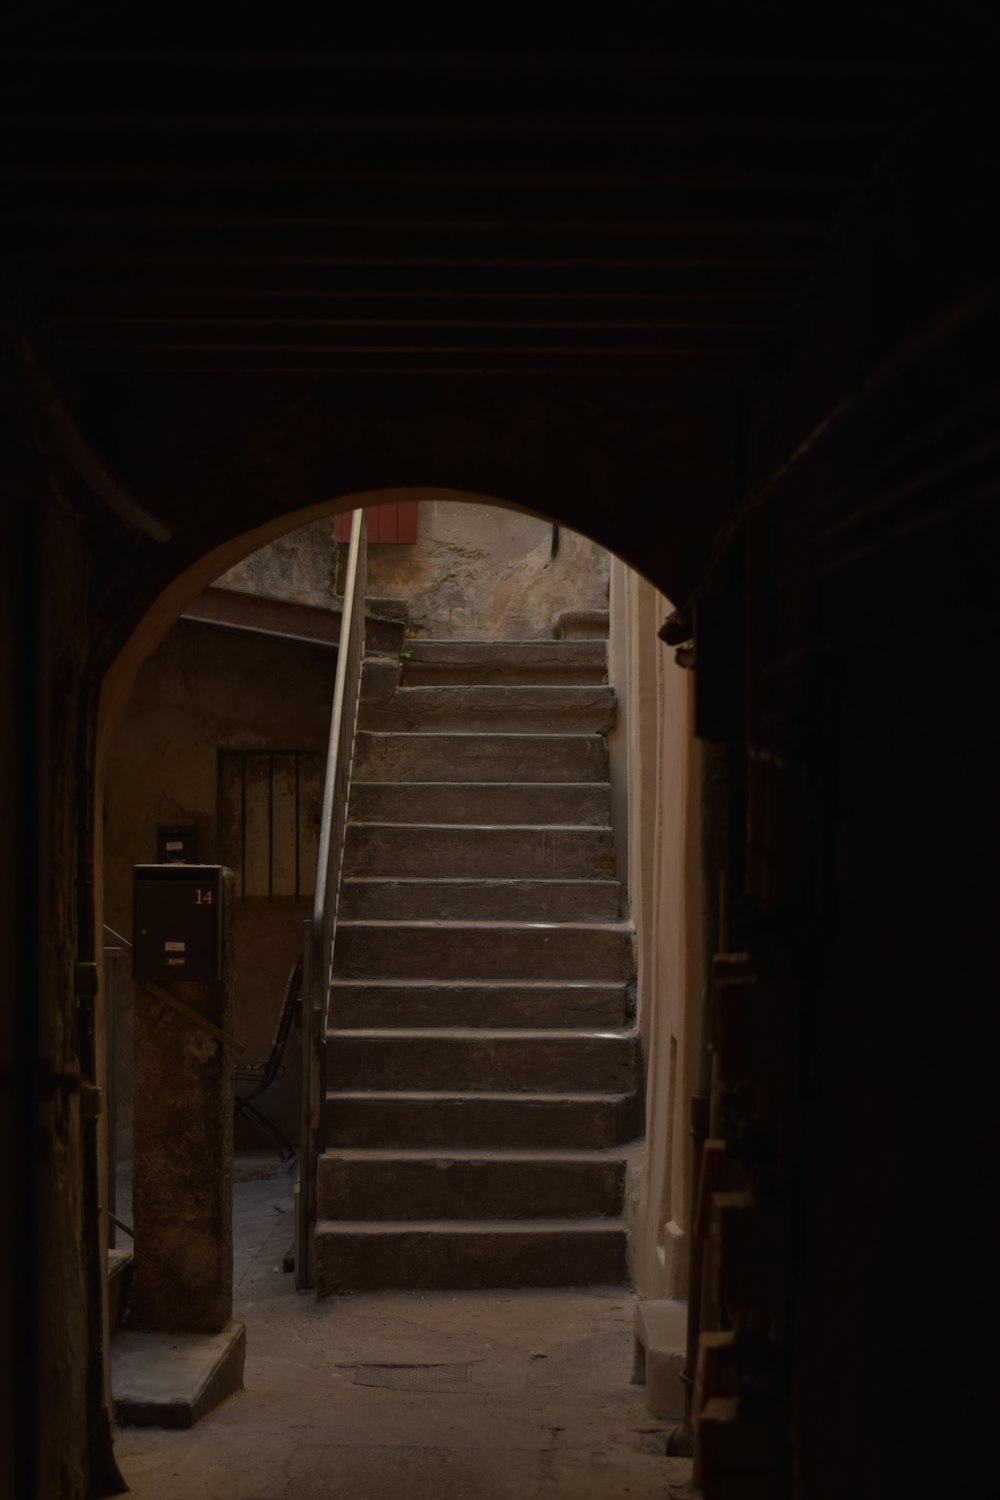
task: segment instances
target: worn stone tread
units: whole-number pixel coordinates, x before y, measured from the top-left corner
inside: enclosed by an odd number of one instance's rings
[[[480,1043],[496,1040],[502,1042],[540,1042],[567,1043],[579,1040],[613,1039],[619,1041],[632,1041],[637,1036],[633,1028],[479,1028],[475,1027],[405,1028],[380,1027],[376,1028],[330,1028],[327,1033],[328,1040],[335,1041],[368,1039],[399,1042],[432,1039]]]
[[[358,875],[342,881],[340,914],[343,920],[412,920],[424,919],[489,920],[528,920],[529,914],[536,920],[581,922],[608,921],[619,919],[620,887],[618,880],[591,877],[552,879],[477,876],[457,877],[432,877],[392,875]]]
[[[358,918],[343,922],[338,926],[355,930],[397,930],[467,932],[472,933],[506,931],[516,932],[526,930],[535,931],[539,928],[549,928],[569,934],[576,932],[589,934],[606,932],[615,934],[632,933],[631,921],[596,922],[580,923],[498,919],[461,919],[429,918],[401,919],[389,922],[379,919]]]
[[[616,1090],[478,1090],[428,1089],[411,1090],[391,1089],[354,1089],[339,1088],[328,1090],[327,1100],[408,1102],[412,1103],[454,1101],[458,1103],[545,1104],[627,1104],[634,1096],[630,1091]]]
[[[635,1139],[642,1129],[638,1097],[634,1091],[570,1090],[459,1090],[453,1078],[441,1089],[413,1090],[408,1079],[400,1089],[339,1089],[326,1095],[330,1146],[415,1147],[446,1150],[461,1146],[487,1151],[495,1149],[618,1149]]]
[[[514,732],[507,726],[501,732],[415,731],[361,729],[357,736],[354,772],[356,779],[426,781],[564,782],[606,780],[608,775],[608,753],[606,739],[599,733]]]
[[[348,1147],[332,1146],[324,1149],[323,1158],[354,1162],[438,1162],[444,1160],[479,1163],[525,1164],[538,1165],[548,1162],[562,1164],[627,1165],[628,1157],[624,1152],[597,1148],[515,1148],[452,1147],[446,1148],[412,1147]]]
[[[442,1216],[461,1221],[488,1219],[530,1221],[538,1217],[617,1217],[622,1213],[628,1157],[622,1152],[594,1150],[509,1150],[494,1148],[354,1149],[343,1147],[324,1152],[318,1167],[319,1217],[343,1220],[371,1219],[422,1220]]]
[[[477,781],[473,780],[413,781],[402,779],[391,781],[355,779],[351,787],[351,822],[372,823],[430,823],[448,825],[494,825],[533,826],[537,825],[608,826],[610,817],[610,785],[605,781]]]
[[[407,685],[428,685],[447,682],[471,684],[534,682],[543,677],[549,684],[579,683],[600,684],[607,681],[607,643],[600,640],[485,640],[441,641],[425,639],[410,643],[404,658],[404,680]]]
[[[362,822],[353,820],[348,827],[345,859],[353,877],[368,875],[423,875],[457,879],[465,877],[522,877],[528,871],[541,878],[610,877],[615,873],[613,836],[610,827],[591,824],[545,825]]]
[[[352,778],[352,793],[363,787],[370,790],[399,790],[409,793],[421,792],[426,793],[446,789],[451,792],[473,789],[487,791],[496,795],[507,793],[522,795],[527,792],[544,789],[547,794],[554,795],[564,789],[571,789],[577,793],[606,788],[608,783],[602,780],[590,781],[575,780],[563,782],[548,781],[480,782],[472,779],[461,781],[443,779],[434,781],[407,782],[403,780],[387,780]]]
[[[409,980],[391,977],[384,979],[335,980],[330,998],[335,1027],[380,1027],[386,1024],[404,1028],[451,1026],[508,1026],[587,1027],[628,1025],[630,1014],[630,987],[623,981],[603,983],[581,980],[524,981],[451,979]]]
[[[508,1089],[571,1091],[586,1088],[592,1079],[606,1080],[609,1089],[624,1090],[636,1087],[639,1061],[637,1035],[631,1031],[569,1028],[525,1031],[519,1028],[338,1029],[330,1033],[326,1059],[330,1087],[390,1089],[408,1087],[490,1091]]]
[[[619,881],[599,877],[586,877],[562,879],[555,878],[515,877],[442,877],[361,875],[344,878],[342,888],[361,885],[377,887],[445,888],[472,886],[480,890],[537,889],[541,894],[551,889],[565,889],[601,892],[618,891]],[[415,918],[411,920],[431,920]]]
[[[634,971],[634,934],[630,923],[586,923],[483,921],[424,919],[416,921],[344,921],[338,925],[335,977],[347,979],[400,978],[475,980],[478,976],[515,981],[525,979],[628,981]]]
[[[532,705],[544,711],[552,704],[556,708],[579,704],[585,706],[614,704],[615,690],[607,684],[443,684],[438,687],[400,688],[396,694],[397,706],[405,710],[438,709],[446,705],[467,709],[480,707],[502,712],[512,705]]]
[[[600,639],[561,640],[555,639],[458,639],[442,640],[427,637],[410,641],[407,660],[416,663],[437,662],[461,664],[476,664],[483,661],[512,662],[527,660],[560,663],[572,661],[602,664],[606,661],[607,643]]]
[[[545,824],[513,824],[484,821],[458,824],[447,822],[377,819],[352,820],[352,827],[363,829],[369,828],[410,829],[417,831],[433,831],[446,830],[450,832],[461,829],[476,833],[497,831],[530,833],[575,832],[611,834],[610,825],[550,822]]]
[[[555,1232],[581,1236],[594,1233],[619,1234],[625,1231],[625,1221],[622,1217],[582,1216],[571,1219],[554,1218],[523,1220],[337,1220],[325,1219],[317,1220],[316,1234],[367,1234],[381,1236],[418,1234],[491,1237],[495,1235],[537,1237],[544,1234]]]
[[[333,989],[370,985],[382,988],[404,990],[456,990],[465,989],[505,991],[514,990],[532,990],[543,994],[551,991],[600,989],[619,994],[623,988],[623,981],[560,980],[528,979],[523,980],[455,978],[425,978],[411,979],[399,977],[374,980],[334,978]],[[372,926],[382,926],[380,922]]]
[[[628,1280],[626,1227],[622,1218],[587,1217],[578,1218],[511,1220],[469,1220],[318,1221],[315,1235],[318,1295],[378,1286],[388,1281],[405,1288],[459,1288],[546,1285],[624,1284]]]
[[[617,699],[613,688],[608,685],[514,685],[449,684],[436,686],[402,687],[383,705],[362,705],[360,726],[365,729],[412,729],[455,726],[468,733],[540,726],[549,733],[562,729],[604,734],[614,726]]]

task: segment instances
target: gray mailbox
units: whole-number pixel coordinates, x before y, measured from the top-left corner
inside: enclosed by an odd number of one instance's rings
[[[216,865],[166,864],[134,866],[133,920],[134,976],[136,980],[216,982],[222,978],[222,948],[224,887],[223,867]]]

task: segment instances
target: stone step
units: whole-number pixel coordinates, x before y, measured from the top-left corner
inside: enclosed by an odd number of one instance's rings
[[[625,1223],[620,1219],[581,1218],[520,1221],[430,1221],[360,1222],[318,1221],[315,1232],[317,1296],[387,1287],[404,1290],[421,1288],[462,1289],[526,1286],[569,1286],[624,1283],[627,1279]]]
[[[466,878],[459,879],[377,876],[345,879],[342,884],[339,911],[341,919],[396,920],[418,919],[567,921],[571,922],[612,921],[619,916],[620,884],[612,879],[557,880]]]
[[[557,1028],[624,1027],[629,1019],[629,990],[625,983],[597,984],[590,982],[523,982],[485,981],[474,984],[464,980],[396,980],[334,981],[331,996],[331,1015],[336,1028],[500,1027],[553,1029]]]
[[[616,1217],[622,1213],[626,1165],[625,1156],[583,1151],[487,1152],[460,1149],[443,1152],[408,1150],[335,1149],[325,1152],[318,1163],[318,1217],[339,1220],[534,1219],[539,1218]]]
[[[494,683],[517,684],[544,682],[550,685],[575,683],[604,684],[607,677],[607,644],[602,640],[442,641],[428,640],[412,641],[403,653],[403,681],[406,686],[434,685],[447,683],[484,684]]]
[[[564,686],[445,685],[434,687],[401,687],[385,705],[362,704],[359,723],[364,730],[403,731],[456,729],[464,733],[520,732],[587,732],[604,734],[614,726],[616,702],[614,689],[608,685]]]
[[[358,731],[353,774],[356,779],[373,781],[546,782],[599,782],[608,780],[608,754],[606,740],[599,734],[510,733],[505,725],[502,733],[426,733]]]
[[[553,633],[556,638],[562,640],[588,640],[597,638],[607,640],[609,633],[609,611],[596,609],[576,609],[564,610],[556,614],[553,620]]]
[[[233,1318],[218,1332],[162,1331],[128,1327],[111,1344],[109,1364],[115,1416],[121,1425],[188,1430],[235,1391],[243,1390],[246,1336],[245,1324]]]
[[[327,1036],[327,1079],[330,1089],[481,1090],[574,1091],[598,1086],[609,1091],[626,1092],[636,1089],[638,1060],[637,1034],[630,1030],[475,1028],[391,1028],[337,1029]]]
[[[633,1092],[606,1093],[597,1091],[535,1092],[444,1090],[351,1090],[327,1094],[325,1115],[328,1141],[331,1146],[382,1147],[457,1147],[501,1149],[560,1148],[600,1149],[624,1144],[635,1137],[641,1125],[638,1095]]]
[[[563,878],[610,878],[616,873],[612,830],[608,827],[561,825],[514,826],[495,824],[466,825],[371,822],[350,822],[345,845],[345,870],[353,879],[366,875],[456,878],[464,877]]]
[[[337,979],[380,978],[543,980],[547,979],[625,981],[633,976],[634,939],[630,922],[575,924],[426,921],[394,922],[340,921],[338,925],[333,971]]]
[[[556,825],[560,824],[608,826],[610,819],[610,788],[608,783],[442,782],[379,782],[354,780],[350,796],[350,817],[354,821],[449,824]]]

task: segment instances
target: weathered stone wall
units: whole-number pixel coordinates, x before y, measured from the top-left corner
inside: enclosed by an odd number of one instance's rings
[[[332,540],[333,520],[325,518],[289,532],[259,549],[227,571],[217,581],[216,586],[315,607],[329,607],[335,588],[334,570],[335,556]]]
[[[552,559],[552,524],[519,511],[444,498],[421,500],[418,509],[417,540],[413,544],[374,543],[368,548],[369,594],[406,600],[414,628],[421,634],[447,639],[551,638],[554,616],[565,609],[607,609],[609,560],[608,552],[577,533],[561,528],[557,553]],[[278,538],[226,572],[219,580],[219,586],[305,604],[328,605],[334,591],[332,521],[320,520]]]
[[[202,862],[220,860],[218,817],[218,751],[225,748],[325,751],[336,653],[330,650],[179,622],[139,673],[109,763],[105,802],[105,920],[126,937],[132,933],[132,866],[156,859],[156,828],[159,823],[195,824]],[[236,927],[235,1034],[247,1048],[247,1059],[262,1059],[268,1053],[277,1011],[310,908],[309,900],[288,897],[237,902]],[[298,1036],[293,1030],[285,1056],[286,1071],[262,1101],[265,1112],[294,1140],[298,1129]],[[119,1068],[120,1152],[129,1156],[131,1079],[131,1005],[129,987],[125,984],[120,1022]],[[240,1122],[236,1144],[267,1149],[261,1133]]]
[[[422,634],[444,639],[507,639],[552,638],[554,615],[565,609],[607,609],[609,557],[605,550],[576,533],[561,528],[556,558],[551,558],[552,524],[512,510],[443,499],[424,501],[419,506],[416,544],[373,544],[369,552],[369,585],[371,594],[406,598],[414,628]]]

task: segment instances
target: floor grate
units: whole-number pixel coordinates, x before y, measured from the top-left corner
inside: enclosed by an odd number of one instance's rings
[[[469,1379],[469,1365],[464,1363],[424,1364],[360,1364],[354,1368],[353,1384],[399,1390],[461,1390],[467,1386]]]

